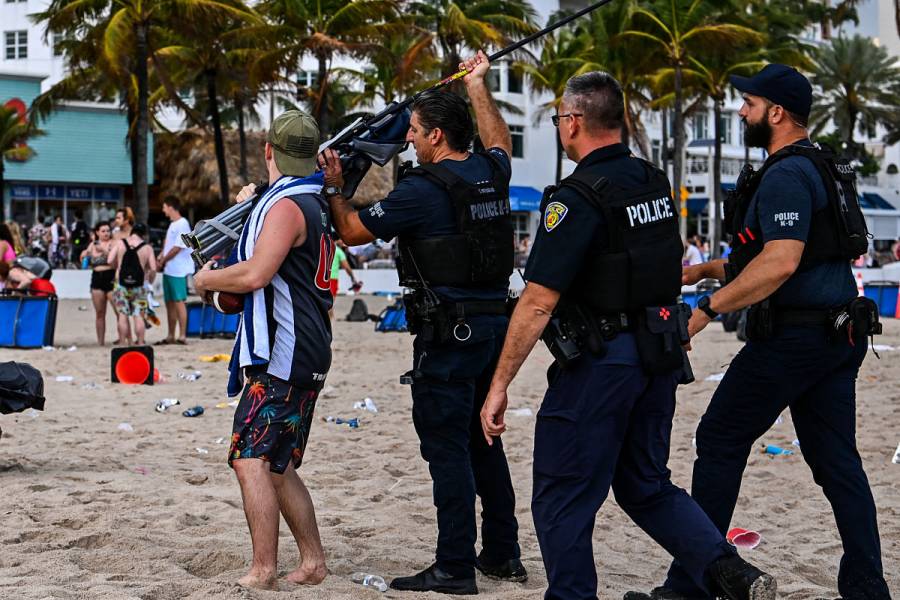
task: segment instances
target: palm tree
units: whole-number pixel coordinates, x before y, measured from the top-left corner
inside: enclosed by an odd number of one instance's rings
[[[723,132],[722,131],[722,111],[727,96],[731,89],[729,77],[736,74],[749,75],[762,67],[765,63],[757,59],[760,52],[755,52],[746,48],[734,47],[715,53],[711,53],[700,60],[693,56],[689,57],[689,66],[684,69],[685,84],[700,93],[702,97],[710,99],[713,103],[714,123],[713,183],[712,204],[710,211],[713,221],[713,236],[711,242],[711,256],[718,259],[722,234],[721,211],[722,204],[721,173]],[[764,40],[761,34],[758,41],[761,45]],[[660,74],[670,74],[671,70],[664,71]],[[705,102],[700,105],[705,109]]]
[[[304,55],[311,54],[317,61],[317,89],[311,92],[312,110],[323,136],[331,130],[331,113],[328,108],[329,102],[331,64],[334,57],[338,55],[365,57],[370,50],[376,47],[387,30],[398,27],[389,23],[397,20],[396,0],[264,0],[256,7],[271,23],[244,31],[248,34],[265,37],[274,49],[263,53],[255,65],[258,70],[272,72],[284,71],[289,75],[296,72]],[[306,89],[298,89],[298,96],[305,95]]]
[[[534,32],[536,13],[528,0],[414,0],[408,4],[408,11],[414,15],[418,24],[424,29],[436,32],[435,38],[442,60],[442,76],[447,76],[457,71],[463,51],[509,44],[512,39],[518,39]]]
[[[165,26],[179,20],[202,21],[214,15],[235,10],[228,0],[52,0],[46,9],[32,16],[33,21],[46,24],[46,35],[57,33],[71,40],[92,39],[98,44],[98,54],[102,54],[106,66],[120,92],[134,96],[127,104],[134,119],[134,131],[131,143],[137,218],[145,222],[148,216],[148,140],[150,125],[150,81],[148,66],[154,47],[154,39]],[[96,73],[103,84],[103,69]]]
[[[0,105],[0,195],[5,188],[5,161],[23,162],[34,156],[35,152],[27,143],[28,138],[43,134],[43,132],[36,128],[32,120],[28,119],[13,107]]]
[[[755,38],[758,34],[753,30],[742,25],[718,21],[725,16],[737,11],[736,5],[726,2],[707,0],[656,0],[647,6],[635,7],[631,30],[624,31],[622,35],[644,40],[656,45],[664,57],[662,66],[673,68],[674,108],[674,163],[673,186],[677,196],[682,185],[683,152],[685,142],[684,121],[684,92],[683,71],[689,64],[689,57],[694,53],[702,54],[712,48],[718,49],[727,44],[742,43]],[[681,235],[686,238],[687,228],[687,218],[680,218]],[[682,206],[682,216],[686,213]]]
[[[171,29],[175,44],[158,49],[155,53],[161,63],[167,66],[161,70],[174,73],[177,80],[193,85],[196,98],[205,104],[214,135],[214,142],[219,178],[219,197],[223,208],[229,205],[229,188],[220,105],[221,88],[227,89],[231,98],[246,81],[234,78],[241,75],[235,55],[244,57],[243,49],[232,47],[244,38],[238,35],[229,35],[243,28],[245,24],[259,25],[263,22],[253,11],[239,0],[230,0],[228,10],[206,15],[205,19],[173,19]]]
[[[852,150],[855,146],[854,135],[857,130],[871,137],[875,136],[878,124],[884,126],[891,132],[896,132],[900,125],[900,61],[890,56],[884,47],[876,46],[871,39],[856,35],[849,39],[841,37],[831,39],[831,44],[822,48],[812,77],[816,92],[811,119],[814,134],[820,132],[831,120],[836,125],[842,141]]]
[[[569,29],[561,29],[545,38],[537,63],[525,62],[516,64],[528,77],[529,85],[533,93],[551,95],[550,99],[544,103],[536,114],[537,119],[548,113],[557,109],[561,101],[568,80],[579,73],[589,71],[581,57],[592,43],[585,35],[577,35]],[[555,180],[557,184],[561,179],[563,151],[557,134],[556,139],[556,169]]]

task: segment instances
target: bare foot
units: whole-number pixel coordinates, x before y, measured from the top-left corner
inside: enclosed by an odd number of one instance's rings
[[[320,563],[315,565],[302,565],[284,577],[286,580],[292,583],[304,585],[317,585],[321,583],[327,575],[327,569],[324,563]]]
[[[267,590],[273,590],[277,589],[277,578],[275,572],[267,573],[262,573],[251,570],[248,574],[237,581],[240,586]]]

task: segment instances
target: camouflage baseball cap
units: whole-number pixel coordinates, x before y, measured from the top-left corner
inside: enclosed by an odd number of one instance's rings
[[[316,168],[316,156],[320,142],[318,125],[312,116],[300,110],[289,110],[278,116],[273,122],[267,134],[267,142],[273,146],[275,163],[279,171],[285,175],[301,177],[312,174]]]

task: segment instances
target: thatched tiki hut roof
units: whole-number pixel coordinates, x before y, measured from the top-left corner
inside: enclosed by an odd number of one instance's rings
[[[196,129],[190,129],[179,132],[156,134],[155,166],[160,199],[170,195],[177,197],[186,208],[204,212],[219,212],[219,178],[212,133]],[[357,205],[367,205],[384,198],[393,187],[390,165],[382,169],[373,165],[354,196],[353,203]],[[229,186],[229,197],[233,198],[247,182],[242,179],[239,170],[240,160],[238,131],[224,131],[224,136]],[[266,132],[253,131],[247,133],[247,160],[250,182],[256,182],[267,177],[263,150]]]

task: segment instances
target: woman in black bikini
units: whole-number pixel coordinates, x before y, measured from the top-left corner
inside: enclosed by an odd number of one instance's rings
[[[96,330],[98,342],[102,347],[105,343],[106,313],[107,304],[111,302],[111,294],[113,287],[115,275],[115,270],[108,264],[107,259],[111,244],[111,232],[109,222],[102,221],[96,224],[94,230],[96,238],[82,254],[82,257],[87,257],[92,270],[91,282],[90,284],[92,301],[95,309],[96,319]]]

